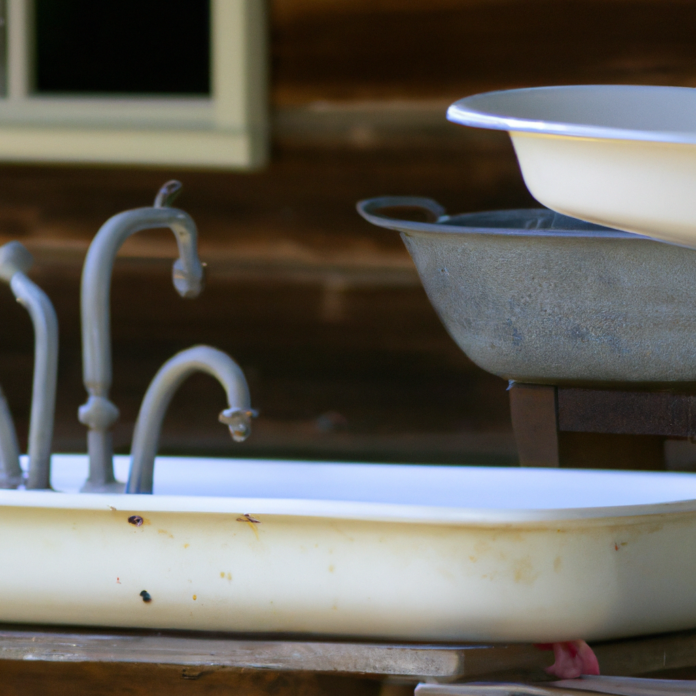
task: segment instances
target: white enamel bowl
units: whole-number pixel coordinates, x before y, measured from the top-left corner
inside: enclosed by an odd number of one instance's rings
[[[304,634],[416,640],[533,641],[610,638],[696,627],[696,476],[676,473],[615,472],[166,458],[157,459],[154,495],[76,494],[87,473],[85,456],[53,457],[53,486],[65,492],[0,491],[0,622],[38,623]],[[116,458],[116,474],[123,479],[128,460]]]
[[[454,103],[448,110],[448,119],[462,125],[504,130],[510,133],[526,185],[534,197],[549,208],[576,218],[696,248],[696,90],[689,88],[646,86],[587,85],[511,90],[474,95]]]

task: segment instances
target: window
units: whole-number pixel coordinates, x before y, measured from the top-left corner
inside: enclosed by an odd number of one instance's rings
[[[265,28],[263,0],[1,0],[2,25],[0,33],[0,161],[82,162],[241,168],[262,165],[266,149],[265,64]]]

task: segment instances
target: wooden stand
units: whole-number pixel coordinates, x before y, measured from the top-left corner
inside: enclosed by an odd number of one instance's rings
[[[660,470],[664,468],[663,442],[667,438],[696,438],[696,396],[682,393],[588,389],[514,383],[509,389],[512,421],[521,466],[532,466]]]

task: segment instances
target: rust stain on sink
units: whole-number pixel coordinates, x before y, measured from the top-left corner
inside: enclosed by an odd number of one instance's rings
[[[243,514],[243,516],[236,518],[236,522],[243,522],[248,524],[253,531],[257,539],[259,539],[259,535],[256,526],[257,525],[261,524],[261,521],[255,518],[249,514]]]
[[[539,577],[540,573],[534,571],[534,567],[529,557],[525,557],[514,562],[513,567],[514,580],[516,583],[527,584],[531,585]]]

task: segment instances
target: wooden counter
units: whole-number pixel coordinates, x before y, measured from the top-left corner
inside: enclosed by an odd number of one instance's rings
[[[168,632],[5,626],[0,627],[0,693],[28,696],[42,693],[61,694],[205,694],[232,693],[253,696],[315,696],[353,694],[380,696],[408,696],[418,682],[447,683],[459,681],[542,681],[548,678],[542,670],[552,662],[551,654],[527,644],[417,644],[275,639],[244,636]],[[603,675],[686,675],[696,667],[696,631],[593,644]]]

